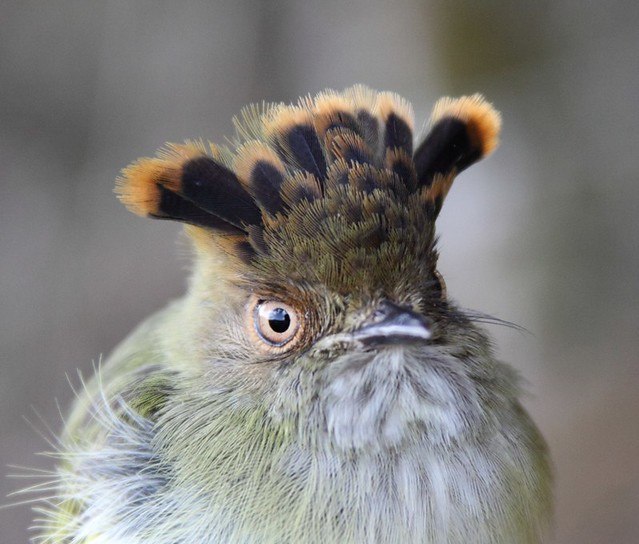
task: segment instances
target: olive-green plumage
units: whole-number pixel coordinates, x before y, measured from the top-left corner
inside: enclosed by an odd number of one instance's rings
[[[495,360],[486,333],[448,300],[437,267],[434,221],[456,174],[495,148],[500,116],[478,95],[437,103],[426,139],[414,150],[411,107],[397,96],[357,86],[341,93],[327,92],[292,106],[278,105],[246,109],[239,118],[233,150],[195,142],[172,146],[125,169],[116,189],[123,203],[137,214],[185,222],[196,253],[188,294],[140,326],[109,358],[79,396],[63,434],[56,490],[44,510],[38,542],[155,544],[218,543],[536,543],[542,540],[550,513],[550,478],[545,443],[519,403],[518,379],[507,366]]]

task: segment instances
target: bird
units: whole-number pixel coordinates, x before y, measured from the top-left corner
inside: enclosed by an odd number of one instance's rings
[[[512,367],[496,358],[490,336],[471,312],[460,308],[449,296],[438,268],[437,217],[456,176],[497,148],[502,116],[479,94],[441,99],[435,103],[425,136],[415,145],[412,105],[397,94],[356,85],[341,91],[327,90],[294,103],[251,105],[234,118],[235,135],[222,146],[195,139],[169,145],[123,169],[114,189],[125,207],[139,216],[181,222],[193,249],[193,266],[186,294],[140,324],[81,387],[59,439],[54,493],[40,506],[35,542],[75,544],[272,544],[537,543],[546,540],[552,517],[552,473],[547,444],[521,403],[522,381]]]

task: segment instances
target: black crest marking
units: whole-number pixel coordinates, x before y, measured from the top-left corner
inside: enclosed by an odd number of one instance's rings
[[[412,137],[412,131],[406,122],[393,112],[391,112],[386,119],[385,128],[384,144],[387,149],[399,148],[404,150],[408,155],[412,155],[413,148]]]
[[[256,250],[250,243],[249,239],[245,238],[240,240],[235,243],[234,248],[234,253],[244,262],[248,264],[253,260],[256,254]]]
[[[301,124],[303,125],[295,125],[290,128],[277,139],[281,147],[280,155],[284,161],[292,160],[301,168],[312,174],[318,179],[325,179],[327,166],[320,142],[314,128],[309,125]]]
[[[181,192],[183,196],[204,210],[226,221],[239,229],[243,229],[246,224],[261,224],[261,212],[251,197],[241,185],[236,175],[230,170],[209,157],[200,157],[189,161],[184,165],[181,180]]]
[[[397,149],[389,150],[388,149],[385,163],[387,168],[388,168],[401,179],[406,187],[410,190],[414,190],[417,186],[417,178],[412,158],[401,149]]]
[[[360,167],[352,168],[349,173],[349,181],[350,185],[364,192],[369,194],[377,188],[383,187],[378,176],[378,171],[367,166],[362,166]]]
[[[347,186],[349,183],[349,165],[344,160],[339,159],[331,165],[327,175],[327,187],[332,187]]]
[[[362,138],[352,130],[336,128],[328,132],[326,137],[327,145],[335,157],[343,159],[348,164],[354,163],[365,164],[373,164],[374,159],[369,148]]]
[[[439,174],[446,175],[454,169],[458,173],[482,157],[481,149],[473,146],[467,130],[467,123],[452,117],[448,117],[440,120],[434,125],[423,142],[415,152],[414,160],[420,186],[421,185],[429,186],[432,182],[435,175]]]
[[[292,205],[296,204],[304,200],[311,202],[320,197],[321,195],[320,189],[318,184],[314,177],[296,176],[286,181],[284,187],[284,191],[286,195],[286,202]]]
[[[328,115],[328,123],[323,132],[326,134],[333,129],[347,129],[356,132],[358,131],[358,126],[355,118],[349,113],[338,110],[329,114]]]
[[[281,172],[277,168],[267,161],[263,160],[258,160],[253,168],[251,172],[249,181],[253,190],[253,193],[260,206],[272,215],[283,210],[283,203],[280,192],[284,178]]]
[[[200,208],[190,201],[166,188],[157,183],[160,197],[156,212],[149,215],[159,219],[176,220],[202,227],[215,229],[230,234],[243,234],[242,230],[222,219]]]
[[[357,112],[357,120],[359,127],[359,131],[365,141],[373,152],[375,153],[379,145],[379,122],[372,114],[365,110],[362,109]]]

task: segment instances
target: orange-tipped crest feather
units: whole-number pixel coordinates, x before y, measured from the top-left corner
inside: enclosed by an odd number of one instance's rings
[[[430,122],[432,126],[445,117],[452,117],[460,120],[467,124],[469,134],[474,145],[480,146],[483,157],[488,156],[497,146],[499,142],[499,134],[501,127],[501,115],[479,93],[458,98],[444,97],[438,100],[433,109]]]
[[[232,149],[212,147],[209,153],[201,141],[167,145],[154,159],[142,159],[125,169],[115,188],[122,202],[135,213],[173,219],[196,225],[188,230],[193,233],[202,227],[213,235],[233,236],[225,246],[253,251],[255,257],[267,259],[267,254],[292,257],[301,251],[309,263],[317,252],[329,252],[322,257],[323,269],[339,270],[331,251],[358,251],[391,241],[408,243],[410,236],[404,229],[433,232],[433,223],[457,173],[496,148],[500,123],[499,114],[479,95],[439,101],[433,110],[431,131],[413,154],[413,116],[411,104],[392,92],[379,93],[358,84],[340,93],[330,90],[301,100],[295,105],[248,106],[234,121],[236,133]],[[360,254],[353,262],[364,262]],[[296,243],[297,249],[287,246]]]
[[[157,215],[160,193],[157,181],[167,170],[168,166],[167,162],[156,158],[141,158],[122,170],[122,175],[116,179],[115,191],[119,199],[129,211],[141,216]]]
[[[237,154],[234,161],[234,169],[241,181],[248,185],[253,170],[258,162],[262,161],[267,163],[283,175],[285,175],[285,165],[275,151],[264,142],[256,140],[250,140],[245,143],[237,150]]]
[[[397,94],[392,92],[383,92],[378,94],[377,104],[377,108],[381,117],[384,122],[388,119],[391,114],[395,114],[405,122],[412,131],[414,127],[414,116],[412,106],[409,102],[404,99]]]

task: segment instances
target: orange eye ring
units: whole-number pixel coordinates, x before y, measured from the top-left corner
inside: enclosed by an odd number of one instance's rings
[[[297,311],[290,305],[277,300],[265,300],[257,299],[252,306],[252,318],[253,326],[259,340],[269,348],[281,349],[290,344],[298,335],[301,329],[301,326]]]

